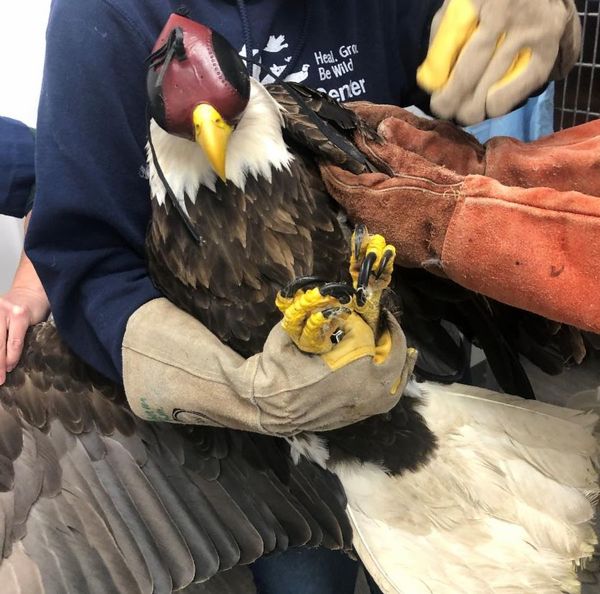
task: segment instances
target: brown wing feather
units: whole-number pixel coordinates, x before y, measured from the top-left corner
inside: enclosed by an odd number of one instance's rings
[[[315,158],[326,161],[358,174],[370,170],[372,166],[354,144],[353,137],[356,132],[371,139],[378,138],[378,133],[352,111],[333,100],[325,94],[298,84],[289,84],[285,87],[280,85],[269,85],[267,89],[271,95],[283,108],[282,112],[285,124],[285,136],[288,142],[307,151]],[[304,108],[298,103],[298,96],[304,104]],[[313,113],[314,117],[309,116],[308,111]]]
[[[258,449],[251,434],[211,428],[181,428],[167,424],[147,424],[131,415],[121,390],[79,361],[61,341],[51,322],[31,329],[20,366],[9,375],[6,385],[0,387],[0,547],[4,559],[0,564],[2,592],[131,593],[169,592],[255,559],[265,553],[303,544],[349,547],[351,537],[337,480],[329,474],[317,478],[332,494],[323,501],[306,496],[306,485],[315,482],[314,470],[306,465],[292,466],[284,443],[272,438],[262,438]],[[231,573],[231,583],[247,583],[247,577]]]
[[[249,178],[244,192],[230,184],[226,186],[219,182],[215,193],[202,187],[193,202],[186,202],[190,219],[203,242],[199,246],[192,242],[179,216],[170,205],[160,206],[154,202],[153,218],[147,240],[150,273],[162,292],[174,303],[198,319],[222,340],[245,357],[260,351],[269,332],[281,317],[274,304],[277,291],[298,276],[317,274],[332,280],[340,279],[345,272],[347,256],[347,242],[336,217],[336,212],[315,166],[309,159],[295,158],[288,170],[274,171],[270,184],[263,178]]]

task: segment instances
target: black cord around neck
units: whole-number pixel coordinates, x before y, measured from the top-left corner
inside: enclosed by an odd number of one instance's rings
[[[148,106],[146,109],[146,122],[148,141],[150,148],[153,164],[159,178],[165,189],[165,191],[175,209],[194,241],[199,245],[202,243],[200,237],[194,228],[189,218],[184,211],[181,203],[175,195],[171,187],[166,178],[157,158],[156,151],[152,140],[151,129],[151,118]]]
[[[304,13],[303,25],[302,25],[300,37],[295,47],[290,60],[286,65],[281,75],[282,77],[286,76],[288,71],[294,68],[306,43],[308,36],[308,32],[311,16],[312,5],[311,0],[305,0],[304,5],[305,8]]]

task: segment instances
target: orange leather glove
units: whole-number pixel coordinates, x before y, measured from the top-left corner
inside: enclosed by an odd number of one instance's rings
[[[461,175],[478,174],[493,178],[508,186],[533,187],[549,187],[564,191],[575,191],[600,196],[600,120],[596,120],[546,136],[533,142],[526,143],[510,137],[494,137],[483,145],[473,136],[450,122],[419,117],[399,107],[373,104],[365,102],[347,104],[366,121],[376,128],[384,139],[393,144],[424,157],[432,163],[443,166]]]
[[[397,249],[396,262],[406,267],[422,267],[446,276],[463,286],[508,304],[594,332],[600,332],[600,201],[597,172],[590,172],[587,162],[577,169],[577,159],[552,178],[559,189],[544,187],[523,188],[505,185],[488,176],[468,174],[471,169],[489,173],[487,150],[463,132],[446,124],[432,123],[428,134],[407,133],[406,118],[394,118],[390,108],[360,104],[358,112],[377,127],[384,138],[382,143],[356,138],[358,145],[384,173],[353,174],[332,165],[322,166],[322,174],[329,191],[346,210],[353,223],[364,223],[374,232],[383,234]],[[598,143],[594,137],[579,142],[578,132],[566,132],[539,142],[540,150],[563,156],[562,145]],[[433,159],[445,161],[465,174],[459,174],[413,151],[421,151]],[[589,192],[560,191],[577,184]],[[526,166],[517,168],[521,175],[527,175]],[[526,176],[533,183],[538,172]],[[591,174],[596,181],[583,180]],[[525,163],[525,157],[513,161]]]

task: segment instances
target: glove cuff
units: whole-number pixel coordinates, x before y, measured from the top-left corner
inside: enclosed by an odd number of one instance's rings
[[[597,239],[600,235],[600,201],[595,197],[573,192],[561,192],[548,188],[525,189],[503,186],[499,182],[483,176],[467,176],[463,185],[463,193],[447,231],[442,257],[442,266],[447,275],[461,285],[505,303],[533,312],[548,318],[594,332],[600,332],[600,250]]]

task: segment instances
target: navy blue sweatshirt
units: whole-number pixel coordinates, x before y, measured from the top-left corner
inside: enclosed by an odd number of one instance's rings
[[[47,52],[38,121],[36,159],[37,186],[36,203],[25,246],[48,293],[58,328],[71,347],[97,370],[119,382],[121,378],[121,346],[127,320],[138,307],[159,295],[149,278],[144,256],[144,237],[150,214],[149,186],[145,174],[145,60],[170,13],[185,4],[190,10],[189,16],[219,31],[236,47],[245,53],[247,44],[253,45],[253,56],[269,68],[260,72],[259,78],[267,83],[272,72],[329,92],[339,100],[360,99],[404,105],[416,102],[415,70],[426,54],[430,21],[442,0],[247,0],[241,14],[236,2],[223,0],[53,0],[47,35]],[[244,32],[241,17],[246,16],[252,27]]]
[[[34,134],[24,123],[8,118],[0,117],[0,214],[19,218],[23,218],[31,208],[35,178],[34,171]]]

